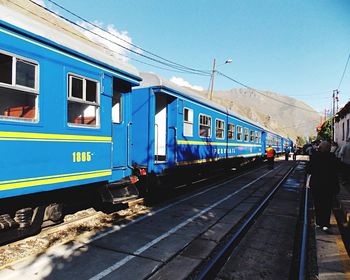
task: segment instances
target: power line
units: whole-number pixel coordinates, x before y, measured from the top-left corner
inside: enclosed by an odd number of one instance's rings
[[[139,52],[109,39],[104,36],[93,31],[55,12],[31,0],[29,1],[62,19],[84,30],[109,42],[118,46],[123,49],[132,53],[166,66],[178,70],[193,74],[203,75],[207,76],[209,72],[188,67],[171,61],[163,58],[160,58],[166,61],[164,61],[145,55]],[[127,41],[119,37],[114,34],[109,32],[94,24],[76,15],[68,10],[57,4],[58,6],[63,8],[66,11],[76,16],[80,19],[84,21],[93,26],[98,28],[106,33],[123,41]],[[137,49],[144,50],[135,45]],[[52,0],[51,3],[56,4]],[[157,55],[151,54],[155,57]],[[74,33],[71,30],[70,33]],[[129,41],[128,44],[132,44]],[[26,8],[20,6],[24,9]],[[151,52],[145,51],[149,53]],[[111,51],[113,50],[108,49]],[[152,65],[155,67],[157,66]]]
[[[339,89],[341,85],[346,72],[347,68],[350,58],[350,52],[349,55],[347,59],[347,61],[345,65],[344,71],[343,72],[339,83],[337,88],[339,91]]]
[[[82,17],[77,14],[58,4],[55,1],[51,0],[46,0],[49,2],[62,9],[72,15],[87,23],[96,28],[130,45],[142,51],[158,58],[165,61],[175,65],[192,71],[196,71],[200,72],[207,73],[207,71],[200,70],[185,66],[178,63],[165,58],[149,51],[148,51],[141,47],[128,41],[117,35],[110,32],[109,31],[102,28],[98,25]]]
[[[310,110],[293,104],[283,101],[268,95],[245,84],[231,77],[230,77],[219,71],[217,71],[218,74],[240,85],[255,92],[273,100],[280,103],[296,108],[306,111],[311,112],[315,112],[314,110]]]
[[[67,12],[73,15],[87,23],[120,40],[129,44],[130,45],[151,55],[158,58],[155,58],[145,55],[132,49],[122,45],[103,36],[83,26],[76,23],[69,19],[31,0],[29,1],[62,19],[84,30],[118,46],[132,53],[166,66],[170,68],[164,68],[135,59],[114,51],[108,48],[101,46],[103,48],[113,52],[117,54],[147,65],[158,68],[170,71],[174,71],[183,73],[187,73],[205,76],[211,76],[210,72],[196,69],[182,65],[152,53],[113,34],[103,29],[99,26],[95,24],[90,22],[60,5],[51,0],[47,0],[51,3],[61,8]],[[314,112],[314,111],[303,108],[299,106],[282,101],[277,99],[240,82],[218,71],[217,73],[236,83],[241,85],[248,89],[252,90],[266,97],[274,100],[277,102],[293,107],[300,109],[305,111]],[[64,30],[82,38],[87,39],[82,36],[78,35],[67,29],[63,28]],[[34,14],[34,13],[30,11],[22,6],[15,4],[18,6]],[[41,16],[40,17],[48,22],[48,20]],[[346,65],[347,66],[350,56],[350,54]],[[344,77],[346,66],[343,75]],[[40,15],[35,14],[36,16]]]

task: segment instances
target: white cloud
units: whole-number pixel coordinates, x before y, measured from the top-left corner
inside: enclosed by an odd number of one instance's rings
[[[187,81],[180,77],[176,77],[174,76],[169,80],[172,82],[178,85],[186,87],[191,88],[198,91],[202,91],[204,90],[203,87],[194,85],[192,85]]]
[[[125,48],[140,52],[129,44],[133,42],[131,38],[126,31],[118,31],[114,25],[108,24],[104,29],[104,24],[100,22],[96,21],[93,23],[103,29],[107,30],[107,32],[104,31],[85,22],[77,22],[77,24],[90,31],[85,30],[83,31],[84,35],[88,37],[91,40],[98,44],[99,44],[108,49],[111,50],[111,55],[123,61],[128,61],[129,57],[125,57],[130,53]]]
[[[43,0],[31,0],[34,2],[44,7],[46,7],[46,6]]]

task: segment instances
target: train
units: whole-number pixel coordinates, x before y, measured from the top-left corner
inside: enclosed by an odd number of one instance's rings
[[[278,153],[292,144],[291,140],[264,128],[260,125],[237,115],[233,112],[186,89],[177,86],[153,74],[139,73],[137,69],[119,59],[102,47],[77,32],[68,24],[57,19],[42,9],[39,17],[32,13],[23,13],[20,8],[0,6],[2,16],[0,22],[0,148],[2,155],[0,162],[0,244],[36,233],[45,225],[61,222],[64,216],[64,205],[70,203],[80,203],[91,199],[106,204],[119,204],[138,197],[147,191],[144,182],[152,184],[162,178],[173,178],[179,174],[195,174],[216,168],[236,166],[245,159],[264,157],[266,145],[272,145]]]
[[[134,132],[132,137],[133,141],[133,163],[144,168],[150,180],[149,185],[153,186],[157,185],[168,187],[172,184],[177,184],[187,178],[191,181],[196,174],[206,174],[219,169],[229,169],[236,168],[246,161],[262,159],[266,156],[267,145],[273,147],[277,154],[283,153],[285,149],[293,146],[293,141],[235,113],[188,88],[181,87],[153,73],[140,73],[142,79],[141,84],[133,89],[133,95],[131,99],[133,124]]]

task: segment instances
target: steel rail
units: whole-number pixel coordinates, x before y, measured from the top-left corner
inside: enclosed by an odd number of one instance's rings
[[[301,246],[300,256],[299,267],[299,272],[298,279],[300,280],[304,280],[305,278],[305,271],[307,256],[307,251],[306,253],[307,247],[308,227],[308,210],[309,204],[308,206],[309,194],[309,188],[305,186],[304,207],[304,214],[302,235]]]
[[[273,189],[264,199],[250,214],[234,233],[222,248],[213,256],[211,258],[204,268],[193,278],[197,280],[212,279],[212,276],[218,271],[217,266],[218,264],[227,258],[227,254],[232,250],[234,246],[255,219],[258,214],[264,209],[268,202],[282,184],[297,165],[292,166],[280,181]]]

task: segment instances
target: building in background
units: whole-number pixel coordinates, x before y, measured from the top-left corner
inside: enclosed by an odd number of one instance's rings
[[[343,146],[346,142],[346,139],[350,137],[350,100],[336,115],[334,127],[334,133],[335,131],[334,137],[334,141],[338,143],[339,146]]]

